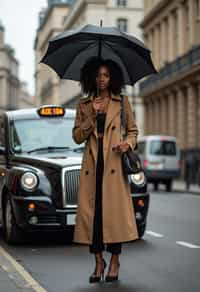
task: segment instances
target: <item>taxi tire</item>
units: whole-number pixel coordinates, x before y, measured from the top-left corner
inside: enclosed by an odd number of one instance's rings
[[[6,200],[4,215],[4,233],[5,239],[8,244],[19,244],[23,242],[24,233],[23,232],[19,227],[16,222],[16,219],[15,219],[13,210],[10,198],[9,199],[9,195]],[[9,223],[7,222],[8,218],[9,215],[10,221],[10,227],[9,225],[10,230],[8,233],[8,225]]]

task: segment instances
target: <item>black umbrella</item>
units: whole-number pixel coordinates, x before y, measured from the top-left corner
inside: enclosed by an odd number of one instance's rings
[[[72,30],[68,30],[58,35],[50,40],[46,54],[44,56],[40,62],[44,63],[56,71],[60,78],[79,81],[81,68],[90,57],[97,56],[104,59],[111,59],[120,65],[124,75],[125,84],[132,85],[141,78],[150,74],[157,72],[153,65],[150,54],[150,50],[144,46],[142,42],[130,35],[121,31],[114,27],[106,27],[90,25],[87,25],[81,28]]]

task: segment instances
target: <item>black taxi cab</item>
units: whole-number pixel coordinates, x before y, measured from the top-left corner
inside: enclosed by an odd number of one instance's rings
[[[19,243],[23,241],[29,232],[38,231],[43,231],[66,230],[66,237],[73,239],[74,226],[76,221],[77,197],[81,167],[82,157],[84,149],[84,143],[77,145],[72,138],[72,130],[76,112],[72,109],[66,109],[60,106],[52,105],[46,105],[38,108],[4,111],[0,112],[0,223],[3,228],[3,233],[7,242],[11,244]],[[131,188],[131,194],[134,205],[139,237],[143,236],[146,227],[149,204],[149,194],[147,191],[147,184],[144,172],[129,176],[129,180]]]

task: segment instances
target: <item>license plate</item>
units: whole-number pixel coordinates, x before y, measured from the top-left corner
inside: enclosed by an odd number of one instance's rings
[[[67,225],[75,225],[75,222],[76,214],[67,214]]]

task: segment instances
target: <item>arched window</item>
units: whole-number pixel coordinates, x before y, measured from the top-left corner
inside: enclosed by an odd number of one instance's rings
[[[120,18],[118,19],[117,20],[117,25],[118,29],[124,32],[127,32],[128,30],[128,20],[124,18]]]

